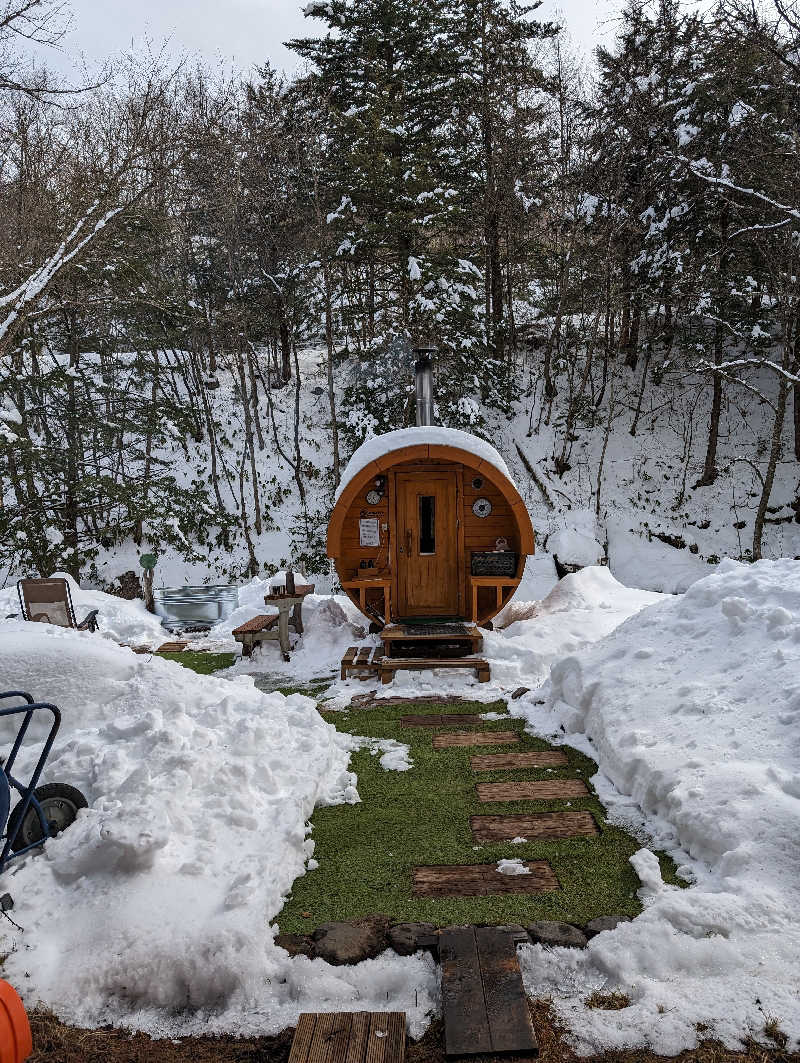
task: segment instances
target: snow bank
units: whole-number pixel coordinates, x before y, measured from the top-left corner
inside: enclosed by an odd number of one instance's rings
[[[11,891],[24,936],[3,924],[4,975],[22,991],[29,1006],[41,999],[62,1018],[79,1025],[121,1024],[164,1036],[202,1032],[273,1033],[296,1021],[299,1011],[387,1007],[406,1009],[418,1035],[436,1001],[435,969],[431,959],[384,956],[352,968],[332,968],[321,960],[293,959],[273,944],[269,922],[278,913],[295,877],[305,874],[314,849],[305,825],[316,804],[359,800],[348,761],[352,740],[325,723],[308,697],[259,693],[248,676],[231,681],[197,676],[172,662],[139,656],[108,641],[45,625],[7,622],[0,643],[0,689],[21,688],[61,706],[64,723],[44,778],[77,784],[90,803],[70,830],[47,843],[45,852],[5,872],[0,891]]]
[[[368,464],[402,447],[424,444],[446,445],[467,451],[492,465],[513,483],[513,479],[503,458],[491,444],[469,433],[460,430],[436,426],[419,426],[394,431],[369,438],[355,451],[344,471],[335,496],[337,500],[349,482]]]
[[[123,644],[156,648],[171,636],[162,626],[160,618],[148,612],[141,600],[127,600],[100,591],[81,588],[67,573],[55,572],[52,577],[66,579],[69,585],[77,622],[80,623],[91,610],[99,609],[98,621],[99,631],[91,637],[101,636]],[[12,613],[21,616],[16,586],[0,589],[0,626],[5,617]]]
[[[591,566],[599,563],[604,557],[603,547],[594,537],[583,533],[574,527],[567,527],[558,530],[548,538],[547,545],[548,552],[556,556],[562,564],[567,565]]]
[[[636,535],[620,524],[610,521],[607,528],[609,565],[614,575],[627,585],[672,594],[682,593],[696,581],[705,577],[715,569],[707,563],[685,549],[677,549],[657,540],[649,541]]]
[[[585,951],[527,949],[526,984],[532,995],[553,995],[556,1010],[574,1033],[582,1052],[649,1045],[656,1052],[671,1055],[696,1044],[698,1022],[731,1047],[747,1035],[763,1038],[764,1024],[773,1016],[792,1041],[800,1036],[800,927],[797,920],[800,893],[800,563],[782,560],[746,566],[729,560],[679,598],[666,600],[632,619],[587,653],[562,660],[553,667],[547,704],[514,703],[538,734],[555,736],[590,753],[600,767],[594,782],[613,818],[649,832],[655,847],[670,850],[694,885],[686,891],[663,885],[654,855],[644,849],[632,859],[642,881],[643,915],[593,939]],[[625,991],[632,1004],[619,1012],[585,1009],[583,999],[597,989]]]

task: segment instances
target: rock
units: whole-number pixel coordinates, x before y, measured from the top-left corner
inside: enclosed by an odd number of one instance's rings
[[[434,955],[438,954],[438,934],[434,924],[409,922],[396,924],[389,929],[387,935],[388,944],[394,951],[403,956],[412,955],[420,949],[431,951]]]
[[[521,924],[503,924],[495,927],[495,929],[509,934],[516,943],[529,942],[528,932]]]
[[[621,923],[631,921],[631,917],[623,915],[609,915],[596,918],[588,922],[585,927],[585,933],[589,939],[600,933],[607,930],[613,930]]]
[[[302,955],[313,956],[314,948],[310,938],[306,935],[289,933],[281,933],[276,936],[274,940],[276,945],[288,952],[290,956]]]
[[[386,947],[387,918],[381,916],[347,922],[334,922],[324,924],[314,931],[313,938],[315,955],[334,965],[354,964],[376,956]]]
[[[536,943],[552,947],[565,947],[584,948],[587,943],[587,937],[582,930],[566,922],[554,921],[539,921],[528,925],[528,932],[532,940]]]
[[[530,688],[523,686],[515,689],[511,696],[512,700],[516,700],[520,698],[525,694],[529,692]]]

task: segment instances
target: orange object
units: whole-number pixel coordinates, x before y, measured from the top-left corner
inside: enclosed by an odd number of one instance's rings
[[[31,1029],[22,1001],[13,987],[5,981],[0,980],[0,1063],[24,1063],[33,1052]]]

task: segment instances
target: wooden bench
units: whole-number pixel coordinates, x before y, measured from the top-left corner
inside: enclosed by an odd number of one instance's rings
[[[279,614],[260,614],[239,626],[232,631],[233,636],[242,646],[242,656],[250,657],[256,644],[262,641],[278,639],[278,633],[273,630],[278,622]]]
[[[363,681],[379,674],[380,663],[383,656],[383,650],[380,646],[376,647],[349,647],[341,661],[341,679],[346,680],[350,674]]]
[[[474,669],[478,679],[481,683],[490,681],[490,666],[488,661],[482,658],[472,657],[446,658],[393,658],[383,657],[380,666],[380,677],[383,684],[391,683],[396,672],[402,670],[417,671],[437,669],[441,668],[448,669],[461,668]]]

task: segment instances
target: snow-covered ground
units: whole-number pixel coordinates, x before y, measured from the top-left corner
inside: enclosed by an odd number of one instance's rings
[[[260,693],[246,675],[229,680],[198,676],[172,662],[143,656],[87,633],[6,620],[0,636],[0,689],[21,689],[60,705],[64,722],[43,780],[69,782],[85,792],[90,807],[39,856],[25,858],[3,875],[2,888],[15,898],[14,917],[25,933],[3,924],[4,975],[20,990],[28,1006],[42,1000],[63,1019],[79,1025],[120,1024],[162,1035],[218,1032],[271,1033],[295,1022],[301,1010],[383,1008],[387,999],[409,1015],[412,1033],[421,1033],[436,1005],[438,991],[434,963],[423,956],[400,958],[391,953],[353,968],[332,967],[320,959],[291,958],[273,943],[270,925],[296,877],[305,873],[314,848],[306,824],[316,804],[357,801],[356,779],[347,766],[354,742],[323,721],[310,698]],[[404,747],[374,747],[385,769],[405,770]]]
[[[650,840],[647,845],[670,851],[693,886],[684,890],[662,884],[656,858],[646,847],[635,858],[645,910],[636,920],[594,938],[586,951],[524,948],[526,985],[531,995],[550,997],[584,1054],[607,1047],[649,1046],[668,1055],[697,1043],[697,1024],[732,1047],[747,1034],[764,1040],[764,1027],[773,1017],[794,1045],[800,1036],[800,842],[800,562],[782,560],[749,566],[727,561],[680,597],[666,599],[630,619],[592,649],[556,662],[546,689],[512,704],[534,733],[581,748],[596,760],[600,769],[593,781],[612,817]],[[625,992],[632,1005],[619,1011],[589,1009],[583,1003],[594,989]]]

